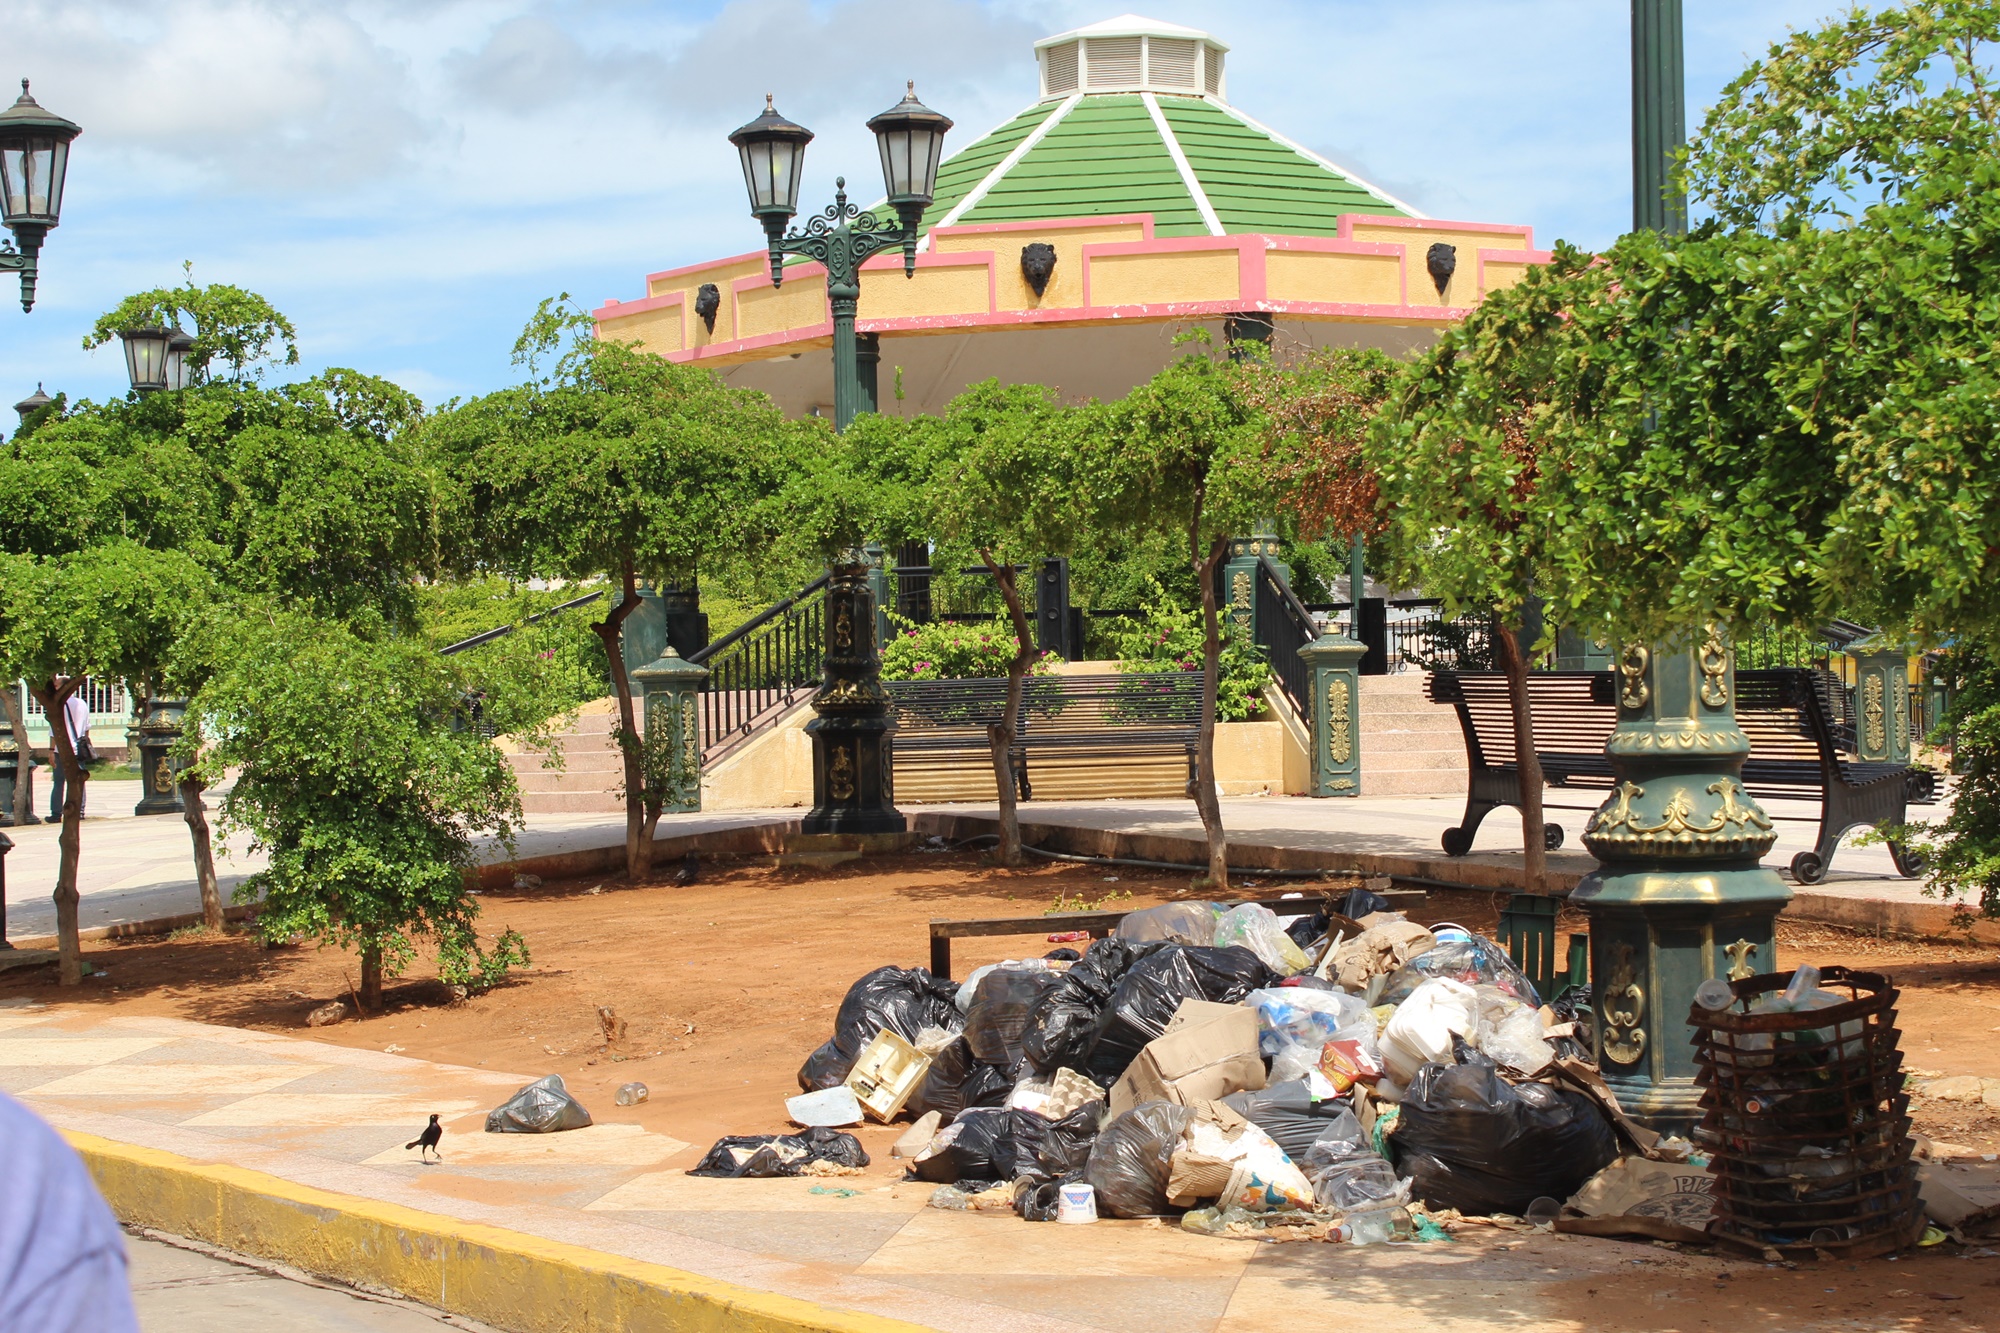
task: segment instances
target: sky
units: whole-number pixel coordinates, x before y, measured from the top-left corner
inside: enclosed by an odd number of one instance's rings
[[[864,120],[898,100],[905,80],[958,123],[946,145],[962,147],[1036,100],[1035,39],[1139,8],[1138,13],[1207,30],[1228,45],[1231,102],[1437,218],[1532,225],[1538,244],[1606,245],[1630,223],[1628,6],[1615,0],[842,0],[169,0],[0,0],[1,78],[31,77],[37,101],[85,127],[73,149],[61,227],[48,237],[35,312],[20,313],[10,275],[0,274],[0,403],[35,389],[101,399],[126,391],[117,345],[85,353],[80,342],[96,317],[130,292],[178,283],[189,260],[197,282],[228,282],[263,293],[298,326],[303,373],[346,365],[391,378],[432,404],[517,382],[509,349],[539,300],[567,291],[586,307],[642,296],[647,273],[760,247],[728,132],[757,114],[768,91],[783,113],[818,132],[807,158],[802,203],[822,207],[841,173],[878,195],[879,166]],[[1814,27],[1842,11],[1833,0],[1685,0],[1689,131],[1728,81],[1790,29]]]

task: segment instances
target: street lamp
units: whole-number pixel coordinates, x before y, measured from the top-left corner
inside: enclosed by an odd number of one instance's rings
[[[0,247],[0,270],[19,271],[23,311],[33,310],[39,255],[46,233],[59,223],[70,143],[81,133],[79,125],[41,109],[30,95],[28,80],[22,79],[22,94],[13,106],[0,114],[0,219],[13,234],[18,245]]]
[[[912,83],[904,100],[866,122],[877,138],[888,198],[900,225],[893,226],[847,203],[843,177],[837,179],[836,202],[798,231],[786,235],[787,222],[796,214],[804,151],[814,134],[777,113],[769,95],[764,113],[728,136],[739,152],[752,212],[766,229],[773,286],[782,286],[784,256],[801,254],[824,265],[834,328],[834,425],[842,432],[865,405],[872,410],[872,391],[864,393],[855,332],[860,268],[875,253],[898,246],[904,250],[906,277],[913,277],[922,215],[934,196],[943,138],[953,121],[918,102]]]
[[[837,178],[836,202],[796,232],[785,231],[797,208],[804,153],[814,134],[779,115],[769,95],[763,113],[728,136],[739,152],[752,213],[766,230],[772,282],[781,287],[785,255],[801,255],[823,264],[833,325],[834,426],[843,432],[859,412],[875,408],[873,335],[864,379],[856,325],[861,265],[878,252],[901,246],[906,277],[914,277],[921,216],[933,199],[944,137],[953,122],[917,101],[912,82],[903,101],[867,121],[877,140],[888,204],[897,214],[893,225],[848,203],[844,178]],[[800,826],[806,834],[903,835],[908,826],[893,802],[892,742],[896,724],[880,675],[876,601],[865,556],[856,551],[834,563],[826,591],[824,678],[811,703],[817,717],[807,725],[814,753],[814,806]]]
[[[162,326],[149,325],[122,330],[118,333],[123,343],[130,385],[133,391],[141,395],[169,388],[169,353],[174,331]]]
[[[172,330],[166,349],[166,387],[170,390],[179,390],[187,387],[188,377],[187,356],[196,339],[177,327]]]

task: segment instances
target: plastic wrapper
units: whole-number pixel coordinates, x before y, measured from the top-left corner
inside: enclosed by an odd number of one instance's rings
[[[485,1122],[485,1131],[489,1133],[548,1133],[585,1128],[593,1123],[590,1114],[566,1089],[561,1076],[552,1074],[523,1087],[499,1107],[489,1112]]]
[[[1131,943],[1168,942],[1186,945],[1209,946],[1215,943],[1216,921],[1222,910],[1217,904],[1204,902],[1181,902],[1130,912],[1123,917],[1114,931],[1115,938]]]
[[[1301,1161],[1307,1150],[1327,1133],[1351,1126],[1350,1135],[1359,1138],[1360,1129],[1345,1101],[1334,1099],[1315,1101],[1306,1082],[1302,1079],[1272,1084],[1261,1091],[1233,1093],[1221,1100],[1265,1133],[1294,1161]]]
[[[843,1083],[862,1050],[885,1028],[913,1044],[924,1029],[933,1027],[955,1032],[963,1028],[964,1020],[955,1003],[956,983],[936,978],[926,969],[887,966],[865,974],[851,986],[837,1013],[833,1038],[810,1055],[798,1074],[802,1091],[816,1091]]]
[[[1146,1044],[1164,1034],[1167,1025],[1184,1000],[1197,999],[1226,1004],[1238,1004],[1251,992],[1276,979],[1252,951],[1241,947],[1215,948],[1168,945],[1157,948],[1128,969],[1104,1008],[1084,1060],[1084,1071],[1104,1086],[1112,1085]]]
[[[1538,1074],[1554,1061],[1556,1052],[1543,1036],[1543,1026],[1539,1010],[1519,1005],[1506,1014],[1499,1023],[1489,1028],[1482,1022],[1478,1040],[1480,1049],[1497,1062],[1525,1076]]]
[[[949,1126],[940,1132],[926,1151],[913,1159],[912,1170],[919,1179],[945,1185],[964,1180],[996,1181],[1004,1178],[993,1160],[994,1146],[1007,1128],[1008,1117],[1014,1113],[994,1108],[972,1108],[964,1112]]]
[[[728,1178],[792,1177],[801,1174],[811,1163],[824,1161],[840,1167],[859,1168],[868,1166],[871,1160],[856,1137],[828,1127],[816,1127],[794,1135],[729,1136],[719,1140],[687,1175]]]
[[[1464,1065],[1426,1065],[1406,1089],[1392,1139],[1399,1167],[1414,1180],[1413,1195],[1436,1208],[1456,1208],[1469,1215],[1523,1214],[1536,1198],[1566,1199],[1619,1154],[1612,1126],[1597,1105],[1583,1093],[1539,1083],[1509,1084],[1490,1061],[1473,1054]]]
[[[1467,939],[1444,943],[1412,957],[1390,976],[1377,1000],[1379,1004],[1399,1005],[1431,978],[1448,978],[1468,986],[1491,985],[1535,1009],[1542,1003],[1532,984],[1514,963],[1503,947],[1483,937],[1473,936]]]
[[[979,985],[966,1015],[965,1037],[977,1059],[988,1063],[1010,1067],[1020,1062],[1022,1036],[1041,997],[1060,982],[1058,974],[1042,969],[1027,970],[1004,967],[989,973]]]
[[[1276,914],[1270,909],[1254,903],[1245,903],[1232,908],[1216,919],[1213,944],[1218,947],[1240,946],[1251,950],[1268,969],[1282,977],[1306,970],[1311,964],[1303,949],[1280,927]]]
[[[1337,1093],[1346,1093],[1357,1084],[1376,1084],[1384,1072],[1378,1045],[1373,1032],[1356,1036],[1338,1035],[1322,1049],[1318,1070]]]
[[[990,1157],[1000,1180],[1030,1177],[1053,1181],[1076,1176],[1083,1170],[1099,1131],[1106,1104],[1095,1100],[1060,1120],[1052,1120],[1034,1111],[1008,1110],[1004,1128],[991,1147]]]
[[[1103,1127],[1090,1151],[1083,1177],[1095,1190],[1099,1213],[1124,1218],[1156,1215],[1168,1209],[1166,1187],[1172,1168],[1172,1156],[1192,1118],[1190,1109],[1164,1102],[1145,1102],[1116,1118]]]
[[[1408,1083],[1425,1064],[1452,1062],[1454,1037],[1465,1037],[1476,1030],[1478,1001],[1472,987],[1447,978],[1430,978],[1417,988],[1396,1009],[1381,1034],[1379,1044],[1385,1068],[1400,1083]]]
[[[1050,1074],[1062,1067],[1080,1068],[1102,1011],[1123,975],[1148,949],[1120,937],[1095,941],[1080,961],[1071,966],[1039,1000],[1021,1037],[1021,1050],[1028,1066],[1040,1074]]]
[[[1258,1013],[1260,1053],[1271,1057],[1287,1046],[1310,1047],[1316,1060],[1317,1052],[1342,1029],[1366,1022],[1372,1031],[1373,1025],[1368,1005],[1361,998],[1339,992],[1303,987],[1286,986],[1252,991],[1243,1000]]]

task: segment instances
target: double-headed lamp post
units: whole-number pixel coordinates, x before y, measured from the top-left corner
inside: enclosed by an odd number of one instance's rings
[[[134,392],[143,395],[164,390],[178,390],[187,386],[187,354],[195,340],[178,328],[149,325],[119,331],[127,364],[129,384]]]
[[[762,114],[728,136],[739,152],[752,210],[767,232],[772,282],[782,286],[784,256],[798,254],[823,264],[833,325],[834,427],[843,432],[859,412],[874,409],[873,354],[865,382],[855,325],[863,263],[881,250],[902,247],[906,278],[914,276],[921,218],[933,198],[944,136],[953,122],[917,101],[912,83],[904,100],[866,122],[877,138],[888,204],[897,216],[893,225],[849,204],[841,177],[833,204],[795,233],[785,230],[797,212],[804,151],[814,134],[777,113],[770,97]],[[814,748],[814,807],[800,825],[807,834],[901,835],[908,826],[894,805],[892,749],[895,718],[881,680],[876,608],[864,555],[851,551],[834,564],[826,593],[824,677],[812,705],[818,716],[806,727]]]
[[[14,235],[15,245],[0,245],[0,271],[19,271],[23,312],[32,310],[38,272],[38,256],[47,233],[59,224],[70,143],[81,133],[79,126],[40,107],[29,94],[29,81],[23,78],[20,98],[0,116],[0,219]]]

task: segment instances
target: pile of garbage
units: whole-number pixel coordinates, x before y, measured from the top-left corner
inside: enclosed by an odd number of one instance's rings
[[[1550,1006],[1496,943],[1460,928],[1416,925],[1362,889],[1337,905],[1300,898],[1300,915],[1284,917],[1259,904],[1178,903],[1133,912],[1080,956],[1071,948],[981,968],[959,985],[917,968],[881,967],[856,980],[839,1009],[832,1037],[804,1062],[790,1116],[817,1134],[864,1119],[913,1122],[894,1150],[916,1179],[935,1184],[934,1207],[1009,1210],[1032,1221],[1178,1216],[1184,1229],[1216,1236],[1353,1241],[1440,1237],[1433,1217],[1553,1214],[1599,1173],[1639,1147],[1591,1068],[1574,1024],[1588,1000],[1569,993]]]

